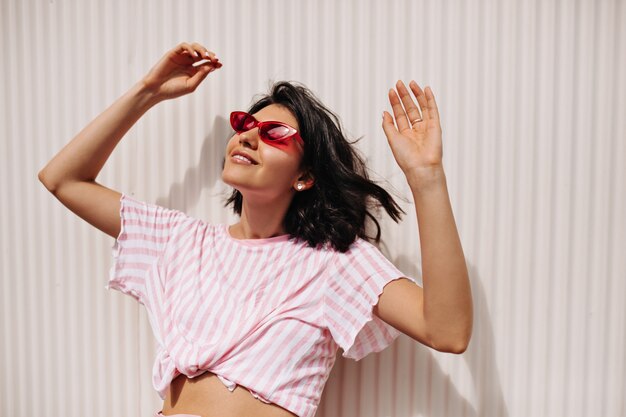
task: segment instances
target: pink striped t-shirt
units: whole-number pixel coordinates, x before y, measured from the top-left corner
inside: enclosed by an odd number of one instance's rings
[[[229,234],[227,225],[209,223],[189,216],[183,212],[140,201],[122,193],[120,200],[121,231],[112,247],[113,263],[106,288],[118,290],[134,298],[145,307],[158,347],[153,369],[153,386],[164,400],[171,381],[181,373],[193,379],[208,370],[216,374],[231,391],[239,384],[261,401],[277,404],[301,417],[314,417],[326,381],[334,364],[338,347],[342,348],[344,357],[359,360],[370,353],[384,350],[401,332],[371,313],[385,284],[404,276],[375,246],[359,237],[345,254],[327,246],[322,249],[311,248],[304,242],[285,235],[262,239],[236,239]]]

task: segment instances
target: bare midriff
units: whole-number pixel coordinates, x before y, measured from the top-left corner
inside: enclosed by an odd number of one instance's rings
[[[163,404],[162,412],[165,416],[175,414],[194,414],[203,417],[297,417],[295,414],[273,403],[268,404],[256,398],[245,388],[239,385],[231,392],[214,373],[208,372],[194,378],[190,378],[182,374],[177,376],[172,382]]]

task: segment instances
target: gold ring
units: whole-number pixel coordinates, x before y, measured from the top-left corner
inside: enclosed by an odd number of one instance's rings
[[[419,122],[423,120],[424,119],[421,118],[417,119],[413,120],[415,121],[411,121],[411,125],[416,124],[414,123]]]

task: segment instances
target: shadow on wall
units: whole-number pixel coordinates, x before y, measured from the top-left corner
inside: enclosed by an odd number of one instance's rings
[[[411,343],[410,354],[406,354],[397,352],[396,369],[390,366],[386,369],[377,354],[372,354],[360,361],[355,361],[344,358],[338,353],[336,364],[325,387],[316,417],[386,416],[399,417],[425,416],[429,417],[448,416],[464,416],[468,417],[489,416],[507,417],[509,415],[503,396],[498,370],[495,361],[495,344],[491,321],[487,307],[484,289],[475,269],[468,265],[474,305],[474,324],[472,338],[468,348],[462,355],[453,355],[460,360],[464,360],[471,375],[476,399],[475,405],[461,395],[445,371],[439,365],[432,349],[401,334],[394,344],[404,343],[403,337]],[[360,410],[351,410],[340,402],[346,402],[349,395],[344,395],[344,390],[358,390],[362,384],[380,386],[378,381],[365,381],[367,376],[388,381],[395,381],[395,386],[404,391],[411,389],[409,403],[405,400],[399,401],[390,388],[384,390],[393,398],[380,401],[376,410],[364,409],[364,405],[359,405]],[[374,404],[375,399],[364,398],[367,394],[364,389],[356,394],[362,404]],[[413,261],[403,255],[394,260],[394,265],[413,265]],[[415,266],[400,268],[413,277],[418,277]],[[384,366],[372,367],[370,361],[380,362]],[[393,344],[387,349],[398,349]]]
[[[182,181],[171,184],[168,195],[157,199],[156,204],[162,206],[187,212],[189,208],[196,206],[204,188],[212,188],[221,177],[224,161],[224,155],[227,143],[230,138],[229,134],[233,133],[228,120],[221,116],[217,116],[214,121],[213,128],[204,138],[200,152],[198,163],[194,166],[187,169]]]

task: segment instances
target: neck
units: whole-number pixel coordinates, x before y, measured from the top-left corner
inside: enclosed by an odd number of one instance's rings
[[[274,201],[263,200],[262,202],[251,198],[243,198],[242,205],[242,211],[240,221],[232,226],[231,231],[232,236],[239,239],[256,239],[269,238],[286,234],[284,226],[284,219],[290,203],[291,199],[282,201],[272,200]]]

